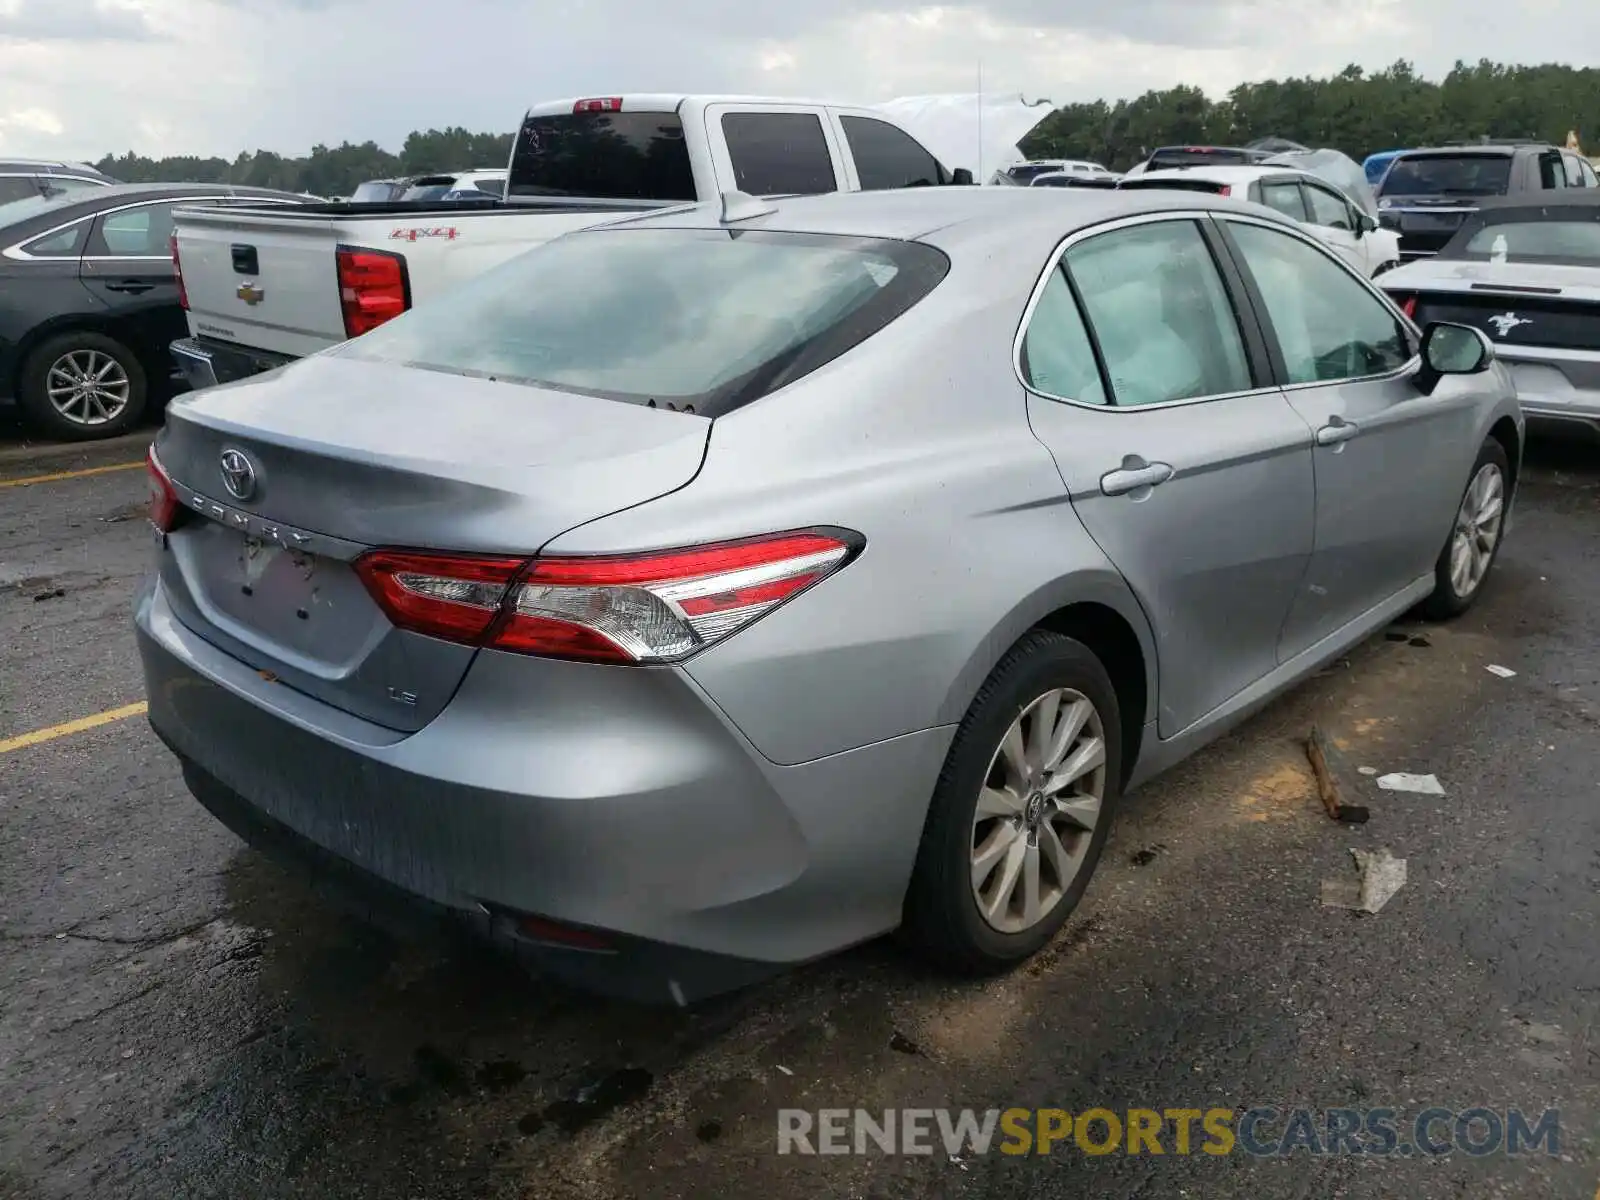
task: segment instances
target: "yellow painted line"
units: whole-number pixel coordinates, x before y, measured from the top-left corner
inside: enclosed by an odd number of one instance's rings
[[[87,477],[138,469],[145,467],[145,461],[140,461],[66,471],[7,480],[0,480],[0,490],[83,477]]]
[[[53,726],[37,730],[0,741],[0,755],[30,747],[146,713],[148,703],[141,701]]]

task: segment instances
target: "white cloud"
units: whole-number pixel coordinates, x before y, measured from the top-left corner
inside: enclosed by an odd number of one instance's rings
[[[1069,100],[1124,96],[1185,81],[1218,95],[1245,79],[1334,72],[1353,60],[1372,70],[1406,56],[1427,74],[1442,75],[1456,58],[1540,62],[1554,55],[1582,64],[1600,58],[1600,7],[1580,0],[1529,0],[1517,5],[1471,0],[991,0],[943,6],[892,0],[809,0],[802,4],[753,3],[749,0],[449,0],[18,0],[0,0],[0,152],[97,157],[108,150],[232,155],[256,147],[303,154],[315,142],[375,140],[394,150],[410,129],[452,125],[510,131],[526,104],[543,98],[624,91],[745,91],[877,100],[901,94],[974,90],[980,60],[986,89]]]

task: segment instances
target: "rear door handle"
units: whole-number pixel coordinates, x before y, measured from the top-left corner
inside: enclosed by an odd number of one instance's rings
[[[1175,471],[1170,465],[1163,463],[1148,463],[1138,455],[1130,455],[1125,457],[1120,468],[1103,475],[1099,483],[1103,495],[1110,496],[1121,495],[1158,486],[1171,478]]]
[[[1333,446],[1349,440],[1359,434],[1360,429],[1357,424],[1348,422],[1337,416],[1332,416],[1327,424],[1317,429],[1315,435],[1317,444],[1321,446]]]
[[[146,282],[132,281],[123,281],[119,282],[109,282],[105,284],[106,290],[134,294],[139,294],[151,290],[155,285]]]

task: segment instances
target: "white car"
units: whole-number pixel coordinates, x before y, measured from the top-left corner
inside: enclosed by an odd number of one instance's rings
[[[1400,262],[1399,235],[1380,226],[1376,217],[1332,183],[1307,171],[1276,165],[1255,166],[1214,166],[1149,171],[1122,179],[1119,188],[1178,188],[1234,197],[1265,205],[1292,218],[1371,278],[1396,265]]]

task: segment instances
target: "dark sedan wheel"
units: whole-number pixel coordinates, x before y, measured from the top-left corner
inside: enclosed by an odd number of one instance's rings
[[[1120,722],[1115,690],[1100,660],[1082,643],[1058,634],[1037,630],[1025,636],[1002,660],[981,689],[955,735],[933,797],[906,902],[904,934],[938,963],[965,972],[994,971],[1022,961],[1048,943],[1080,901],[1105,843],[1120,783]]]
[[[21,373],[18,402],[27,421],[40,434],[61,440],[76,441],[108,438],[126,432],[142,418],[147,402],[147,379],[136,355],[120,342],[99,333],[80,331],[57,335],[38,346],[29,355]]]

